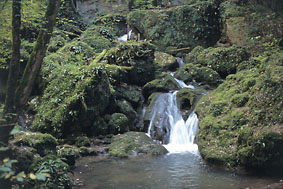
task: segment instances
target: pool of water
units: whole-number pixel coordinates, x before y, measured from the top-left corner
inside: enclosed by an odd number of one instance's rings
[[[255,176],[240,175],[219,169],[213,168],[206,165],[198,154],[186,153],[180,153],[178,154],[170,154],[158,157],[138,157],[120,160],[110,159],[98,160],[97,157],[85,157],[78,160],[74,172],[74,179],[79,183],[81,182],[82,186],[74,186],[75,189],[90,189],[101,188],[106,189],[110,188],[121,189],[151,188],[158,189],[170,188],[171,189],[188,188],[207,189],[205,188],[216,189],[241,189],[262,187],[275,182],[279,182],[279,178],[271,178]]]

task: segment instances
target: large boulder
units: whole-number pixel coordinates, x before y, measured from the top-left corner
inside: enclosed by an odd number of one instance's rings
[[[124,42],[117,45],[116,47],[112,48],[106,53],[105,58],[108,64],[113,64],[118,66],[122,66],[130,68],[128,72],[128,83],[131,84],[141,86],[155,78],[154,77],[154,72],[155,70],[153,60],[154,62],[154,53],[155,49],[153,45],[147,42],[141,41],[143,42],[128,41],[130,42]]]
[[[157,144],[153,142],[153,140],[144,133],[142,132],[127,132],[127,133],[119,135],[114,136],[111,143],[109,147],[109,151],[110,155],[117,157],[127,157],[133,155],[140,155],[144,154],[156,156],[166,154],[168,151],[161,144]]]
[[[211,68],[212,69],[218,73],[221,77],[221,78],[225,78],[227,75],[236,73],[238,67],[243,61],[248,60],[249,56],[249,54],[245,48],[237,46],[232,46],[230,47],[219,47],[215,48],[209,47],[211,48],[204,49],[200,47],[197,47],[191,52],[186,56],[185,60],[189,63],[199,64],[205,67]]]
[[[111,97],[109,80],[103,65],[94,63],[90,65],[80,66],[69,64],[65,64],[61,65],[53,62],[50,64],[45,64],[43,68],[43,72],[51,74],[44,74],[44,80],[48,83],[43,95],[40,100],[41,102],[36,109],[37,113],[33,123],[33,129],[43,132],[50,133],[57,137],[67,137],[68,134],[73,133],[84,133],[88,135],[97,135],[105,133],[106,127],[98,127],[96,123],[101,120],[101,116],[108,106],[110,95]]]
[[[267,55],[253,58],[251,62],[256,61],[257,63],[255,67],[241,71],[233,75],[229,75],[224,82],[216,89],[201,99],[196,108],[196,111],[200,119],[199,126],[198,143],[201,154],[207,162],[224,165],[229,167],[240,166],[247,168],[265,170],[269,169],[274,171],[283,169],[283,153],[282,149],[283,143],[282,95],[282,79],[281,74],[283,70],[282,66],[283,54],[282,50],[275,50]]]
[[[222,80],[217,72],[208,67],[205,67],[199,64],[187,63],[177,71],[174,76],[178,79],[183,81],[187,84],[198,82],[200,85],[208,85],[214,87],[221,83],[223,81]]]
[[[127,20],[130,25],[139,33],[141,33],[141,37],[148,40],[152,40],[154,44],[156,44],[157,48],[161,50],[170,49],[171,52],[175,52],[171,49],[189,48],[187,47],[192,48],[198,45],[207,46],[215,44],[218,40],[220,36],[220,26],[217,5],[207,1],[203,1],[192,5],[189,5],[174,7],[168,9],[156,10],[139,10],[131,11],[127,16]]]
[[[156,71],[155,73],[155,77],[158,78],[162,76],[162,72],[175,71],[178,67],[179,66],[177,61],[175,57],[169,54],[162,52],[156,51],[154,55],[155,56],[154,61]]]
[[[49,134],[36,133],[28,132],[24,132],[22,131],[17,134],[16,134],[14,139],[10,142],[14,145],[17,146],[24,146],[28,147],[33,148],[35,149],[35,153],[38,153],[39,155],[44,156],[48,154],[56,154],[56,151],[57,141],[53,136]]]

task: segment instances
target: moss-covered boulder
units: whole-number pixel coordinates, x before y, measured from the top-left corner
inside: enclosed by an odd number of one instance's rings
[[[114,136],[110,145],[109,146],[109,152],[111,156],[120,157],[127,157],[133,155],[147,154],[148,155],[154,155],[154,156],[166,154],[168,152],[161,144],[157,144],[153,142],[153,140],[144,133],[142,132],[127,132],[127,133],[119,135]]]
[[[128,42],[124,42],[111,49],[106,53],[105,58],[109,64],[114,64],[120,66],[125,66],[131,68],[128,73],[128,83],[140,86],[144,85],[145,83],[154,79],[154,69],[155,71],[153,60],[154,62],[154,52],[155,50],[153,45],[147,42],[138,42],[130,41]]]
[[[178,79],[183,81],[187,84],[198,82],[200,85],[208,85],[214,87],[221,83],[223,81],[222,80],[217,72],[208,67],[205,67],[199,64],[186,63],[184,66],[177,70],[177,71],[174,76]]]
[[[17,146],[25,146],[34,148],[39,155],[43,156],[49,154],[56,154],[56,151],[57,141],[52,135],[48,134],[37,133],[27,132],[19,132],[19,133],[15,135],[15,137],[11,143]]]
[[[122,133],[123,133],[129,130],[129,123],[128,119],[124,114],[120,113],[115,113],[111,115],[111,120],[110,118],[109,124],[108,122],[111,132],[109,132],[115,134]]]
[[[142,91],[143,94],[146,99],[153,93],[156,92],[168,92],[171,90],[176,90],[180,89],[180,87],[176,81],[175,81],[174,77],[169,74],[163,74],[163,77],[160,79],[156,79],[152,81],[149,82],[143,86]]]
[[[176,100],[177,98],[177,103],[179,110],[183,111],[182,112],[183,118],[185,120],[187,120],[188,115],[189,116],[193,109],[196,104],[197,100],[200,98],[201,94],[201,92],[194,89],[187,88],[183,88],[177,93]]]
[[[219,8],[223,26],[222,39],[223,43],[228,43],[238,45],[251,47],[252,53],[258,55],[268,46],[276,46],[282,37],[282,32],[283,28],[282,24],[283,18],[282,14],[277,14],[270,9],[271,6],[266,5],[272,2],[271,1],[260,1],[256,2],[258,6],[255,6],[248,1],[223,1]],[[280,10],[280,3],[282,6],[282,3],[276,2],[278,4],[272,8],[278,7]],[[273,4],[275,5],[275,1],[272,1]]]
[[[212,163],[228,166],[242,166],[246,168],[257,169],[282,170],[283,166],[282,160],[283,156],[282,146],[283,144],[282,93],[282,74],[283,69],[282,65],[283,55],[282,50],[270,52],[265,56],[261,57],[257,67],[241,71],[233,75],[229,75],[224,83],[219,86],[218,88],[202,98],[196,107],[196,111],[200,118],[198,141],[200,152],[204,159]]]
[[[66,163],[70,166],[74,166],[75,164],[75,160],[80,157],[80,154],[78,149],[73,147],[74,146],[67,145],[63,145],[58,148],[57,153],[60,158],[64,159]]]
[[[128,23],[140,33],[143,38],[150,40],[161,50],[169,49],[170,47],[175,48],[183,48],[188,47],[192,48],[198,45],[207,46],[215,44],[218,40],[220,36],[220,28],[218,12],[217,5],[207,1],[203,1],[192,5],[188,5],[175,7],[169,9],[157,10],[140,10],[132,11],[128,14],[127,19]]]
[[[128,126],[130,130],[133,130],[135,127],[136,122],[138,121],[138,117],[137,113],[133,107],[129,102],[124,99],[120,99],[122,100],[117,100],[116,103],[117,112],[119,112],[125,115],[128,119]]]
[[[86,43],[91,46],[94,50],[94,52],[99,53],[100,53],[105,49],[110,49],[112,45],[110,41],[111,40],[106,39],[105,37],[99,36],[88,36],[84,38],[81,38],[81,41]]]
[[[89,65],[63,64],[49,62],[50,64],[46,62],[43,67],[43,79],[47,82],[47,86],[41,99],[40,105],[36,108],[37,114],[35,115],[35,119],[33,123],[33,129],[44,132],[50,133],[55,136],[64,138],[68,136],[68,134],[75,133],[84,133],[88,135],[93,135],[108,134],[104,132],[106,131],[105,125],[96,124],[101,118],[102,113],[106,110],[111,95],[110,90],[110,86],[107,74],[103,65],[94,62]]]
[[[178,63],[175,57],[169,54],[162,52],[156,51],[154,55],[155,56],[154,61],[156,71],[155,76],[156,77],[161,76],[161,73],[164,72],[171,71],[175,71],[178,67]]]
[[[86,146],[84,147],[89,147],[91,144],[91,142],[89,138],[85,136],[79,136],[75,138],[75,145],[79,147]]]
[[[197,64],[213,69],[215,71],[223,78],[230,74],[236,73],[238,67],[243,61],[248,60],[249,56],[249,54],[245,48],[237,46],[233,46],[229,47],[222,47],[212,48],[212,47],[205,49],[198,47],[188,54],[185,58],[186,62]]]
[[[84,65],[89,64],[89,59],[93,57],[95,53],[95,51],[91,46],[84,42],[80,41],[72,41],[61,48],[57,51],[44,58],[44,62],[46,65],[55,64],[64,65],[68,64],[79,65]]]

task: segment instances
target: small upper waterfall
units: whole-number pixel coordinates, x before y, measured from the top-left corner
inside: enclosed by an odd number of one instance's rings
[[[122,42],[122,41],[126,41],[131,38],[132,30],[131,30],[126,34],[125,34],[122,36],[116,39],[119,41]]]

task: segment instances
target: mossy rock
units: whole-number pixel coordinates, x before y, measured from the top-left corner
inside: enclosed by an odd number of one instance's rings
[[[152,93],[157,92],[168,92],[171,90],[176,90],[180,89],[180,87],[176,81],[175,81],[174,77],[169,74],[163,74],[162,78],[151,81],[144,85],[142,89],[143,96],[147,99]]]
[[[145,83],[154,79],[154,70],[155,70],[153,62],[154,60],[154,53],[155,49],[153,45],[149,43],[144,41],[140,42],[128,41],[130,42],[124,42],[117,45],[116,47],[112,48],[106,53],[105,58],[109,64],[114,64],[119,66],[123,66],[130,67],[128,78],[129,78],[128,83],[140,86],[144,85]]]
[[[106,39],[105,37],[99,36],[95,37],[89,36],[85,38],[81,38],[81,41],[86,43],[91,46],[94,50],[94,52],[99,53],[100,53],[105,49],[110,49],[112,45],[110,41],[111,40]]]
[[[175,71],[178,67],[178,63],[175,57],[169,54],[163,52],[157,51],[156,51],[154,55],[155,56],[154,61],[155,66],[156,70],[155,76],[158,77],[163,72],[171,71]]]
[[[184,81],[187,84],[195,83],[196,82],[200,84],[201,85],[208,85],[212,87],[214,87],[218,85],[222,82],[222,80],[217,72],[208,67],[205,67],[199,64],[186,63],[184,66],[177,70],[177,71],[174,76],[175,77],[180,80]]]
[[[186,88],[182,88],[177,94],[177,101],[178,109],[182,111],[182,114],[184,118],[184,120],[187,120],[188,115],[189,116],[193,109],[196,104],[197,101],[200,97],[201,95],[202,94],[194,89]]]
[[[36,133],[28,132],[19,132],[15,137],[12,142],[14,144],[17,146],[25,146],[34,148],[38,154],[39,154],[42,156],[49,154],[56,154],[56,150],[57,142],[56,138],[49,134]]]
[[[95,51],[91,46],[84,42],[75,40],[67,44],[58,50],[56,52],[51,54],[44,58],[44,64],[48,66],[53,65],[64,65],[71,64],[79,66],[80,65],[85,65],[89,64],[89,59],[93,57],[95,55]]]
[[[140,87],[133,85],[127,85],[126,83],[124,84],[122,83],[121,85],[117,85],[115,88],[115,94],[114,94],[117,99],[124,99],[131,103],[131,104],[135,110],[136,109],[143,104],[143,99],[141,87]]]
[[[55,64],[45,64],[43,67],[43,79],[47,82],[47,86],[41,99],[40,98],[41,103],[36,109],[37,114],[35,115],[35,119],[33,123],[33,128],[36,130],[49,133],[59,138],[65,138],[72,133],[84,133],[88,135],[99,135],[107,128],[93,128],[94,122],[99,119],[101,114],[105,111],[108,105],[111,94],[110,90],[111,88],[106,71],[102,64],[96,64],[95,62],[89,65],[79,65],[67,64],[63,65]]]
[[[148,40],[152,40],[155,45],[156,43],[157,49],[164,50],[169,47],[174,47],[178,49],[187,47],[192,48],[198,45],[207,46],[215,44],[218,40],[220,36],[220,29],[219,16],[218,12],[217,5],[207,1],[203,1],[197,3],[193,5],[189,5],[179,6],[163,10],[139,10],[131,11],[127,16],[127,22],[140,33],[142,37]]]
[[[268,59],[262,58],[263,61],[258,66],[251,69],[240,71],[233,75],[229,75],[226,79],[217,89],[202,97],[196,107],[196,111],[200,120],[199,125],[198,143],[201,155],[208,161],[212,163],[219,162],[223,165],[230,167],[234,167],[241,166],[249,169],[270,170],[282,170],[283,166],[282,161],[283,152],[279,146],[282,146],[283,133],[282,126],[283,122],[282,115],[282,78],[280,74],[282,67],[283,54],[281,50],[275,50],[273,53],[269,52]]]
[[[257,2],[257,7],[244,1],[240,2],[234,1],[223,1],[219,7],[221,17],[223,25],[223,34],[222,38],[225,43],[228,43],[242,46],[251,47],[252,53],[255,54],[260,55],[264,50],[267,46],[276,46],[278,41],[282,38],[282,33],[278,31],[283,31],[283,26],[278,23],[282,23],[283,19],[282,14],[277,14],[269,9],[271,6],[267,7],[270,1],[261,1]],[[273,5],[273,9],[277,9]],[[280,6],[276,6],[277,7],[280,9]],[[277,5],[281,4],[277,2]]]
[[[75,145],[79,147],[86,146],[84,147],[89,147],[91,144],[91,142],[89,138],[85,136],[80,136],[76,137],[75,141]]]
[[[128,121],[129,126],[128,124],[130,130],[133,130],[134,126],[135,128],[135,123],[136,123],[138,119],[138,115],[137,113],[129,102],[124,99],[120,100],[117,100],[116,103],[117,108],[118,112],[120,112],[125,115],[126,115],[126,118],[127,116],[129,123]]]
[[[129,123],[128,119],[125,114],[119,113],[115,113],[111,115],[111,120],[110,118],[109,124],[108,122],[111,132],[109,132],[115,134],[127,132],[129,129]]]
[[[73,147],[74,146],[66,145],[62,145],[64,146],[60,146],[57,152],[59,157],[65,159],[66,163],[70,166],[74,166],[75,164],[76,159],[80,157],[80,154],[78,149]]]
[[[120,83],[128,83],[129,81],[129,73],[132,68],[127,66],[119,66],[112,64],[106,64],[105,67],[108,77],[109,75],[109,79],[110,83],[114,86],[118,86],[122,84]]]
[[[127,132],[127,133],[119,135],[117,135],[112,138],[112,142],[109,146],[109,152],[111,156],[120,157],[128,157],[132,155],[136,155],[143,154],[152,155],[154,156],[166,154],[168,151],[160,144],[158,144],[154,143],[152,139],[148,137],[145,133],[141,132]]]
[[[232,46],[230,47],[225,47],[209,48],[201,50],[202,49],[198,47],[186,56],[186,62],[197,64],[210,68],[217,72],[224,79],[227,75],[236,73],[238,67],[240,63],[246,60],[248,60],[249,56],[249,54],[245,48],[237,46]],[[191,61],[193,60],[194,62]]]

